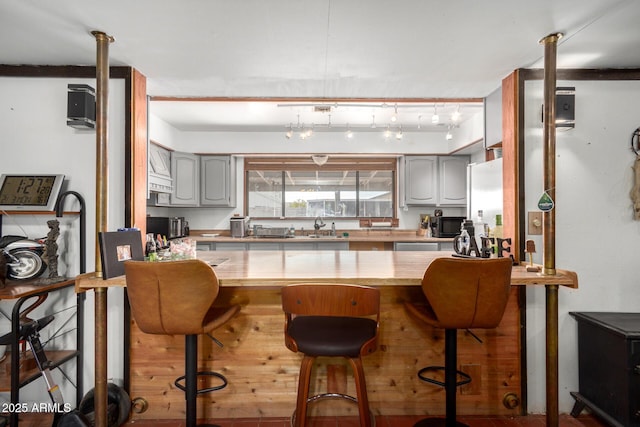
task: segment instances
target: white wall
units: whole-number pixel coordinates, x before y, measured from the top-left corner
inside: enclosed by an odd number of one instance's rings
[[[84,197],[86,203],[87,261],[87,271],[94,271],[95,249],[95,131],[77,130],[66,125],[68,84],[86,84],[96,87],[95,79],[33,78],[0,78],[0,132],[1,138],[0,173],[61,173],[66,175],[66,189],[76,191]],[[108,218],[109,230],[114,230],[123,225],[124,217],[124,81],[113,79],[109,86],[109,195]],[[74,278],[79,272],[79,216],[60,217],[59,260],[59,274]],[[109,374],[117,380],[122,380],[122,307],[123,295],[122,290],[109,290],[108,316],[110,320],[109,331]],[[3,234],[20,234],[23,228],[30,237],[43,237],[48,231],[46,221],[55,217],[36,215],[17,216],[3,217]],[[93,354],[93,293],[88,291],[86,303],[85,330],[85,363],[84,378],[86,391],[94,385]],[[36,381],[21,391],[22,397],[36,403],[50,401],[42,381]],[[65,199],[65,211],[79,211],[79,205],[72,195]],[[56,312],[61,306],[70,302],[51,297],[57,302],[44,310],[49,314]],[[0,309],[6,313],[10,313],[12,302],[3,301]],[[65,401],[71,401],[73,395],[65,390]],[[68,298],[75,298],[72,291]]]
[[[637,246],[640,236],[640,221],[633,221],[631,200],[629,195],[632,185],[632,165],[636,156],[630,149],[631,134],[640,125],[637,106],[640,95],[640,82],[616,81],[557,81],[558,86],[575,86],[576,129],[557,132],[556,181],[556,268],[577,271],[580,288],[575,290],[561,288],[559,292],[559,395],[561,412],[569,412],[575,402],[568,392],[578,390],[577,323],[568,313],[572,311],[592,311],[637,312],[640,306]],[[527,291],[527,346],[529,411],[533,413],[545,412],[545,290],[531,287]],[[526,182],[525,206],[527,211],[537,210],[537,202],[543,191],[542,143],[543,139],[540,118],[544,84],[540,81],[528,81],[526,85],[525,154]],[[542,241],[540,236],[526,236],[535,240],[538,251],[542,252]],[[542,262],[541,253],[537,253],[537,262]]]

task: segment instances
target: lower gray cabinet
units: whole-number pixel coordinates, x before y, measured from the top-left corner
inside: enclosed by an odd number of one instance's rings
[[[439,251],[439,243],[435,242],[415,242],[417,243],[409,242],[395,242],[394,245],[394,250],[397,251]]]

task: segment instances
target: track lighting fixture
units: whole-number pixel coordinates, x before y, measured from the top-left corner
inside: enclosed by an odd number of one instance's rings
[[[432,124],[438,124],[439,122],[439,116],[437,112],[437,107],[434,103],[434,113],[432,116]]]
[[[374,132],[378,127],[386,139],[394,137],[401,139],[405,130],[411,132],[441,132],[445,125],[448,130],[446,138],[450,141],[453,136],[450,130],[460,127],[463,119],[461,109],[465,109],[465,120],[469,117],[474,116],[483,105],[479,102],[465,102],[446,100],[437,103],[420,103],[405,102],[392,104],[375,102],[351,103],[334,103],[328,104],[306,103],[299,104],[295,103],[278,104],[278,107],[292,108],[297,117],[297,125],[290,123],[285,128],[285,138],[290,139],[297,133],[301,139],[309,139],[316,131],[325,132],[344,132],[346,138],[350,139],[355,137],[355,132]],[[331,122],[335,117],[337,113],[340,122],[336,125]],[[400,110],[403,114],[402,118],[397,115]],[[304,109],[308,107],[312,108],[311,112]],[[322,118],[318,119],[318,113],[322,114]],[[311,126],[304,124],[311,122]],[[425,116],[427,121],[423,122]]]
[[[451,126],[449,126],[447,132],[446,136],[445,137],[446,140],[449,141],[453,139],[453,136],[451,132]]]
[[[459,104],[456,108],[456,109],[451,115],[451,121],[455,123],[457,123],[460,119],[461,115],[460,110],[460,106]]]
[[[347,130],[345,134],[347,139],[353,139],[354,135],[352,131],[351,130],[347,124]]]

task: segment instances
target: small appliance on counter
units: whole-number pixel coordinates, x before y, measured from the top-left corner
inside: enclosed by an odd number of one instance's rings
[[[172,239],[184,237],[188,236],[188,224],[184,217],[147,217],[146,228],[148,234],[152,232],[155,237],[159,234],[162,236],[166,236],[167,239]]]
[[[230,232],[232,237],[240,238],[248,236],[250,217],[242,217],[238,216],[230,218]]]
[[[466,219],[466,217],[458,216],[433,216],[431,219],[432,237],[441,238],[452,238],[460,234],[462,224]]]

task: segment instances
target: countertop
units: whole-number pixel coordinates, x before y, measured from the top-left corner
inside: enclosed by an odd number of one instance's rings
[[[208,251],[198,252],[198,258],[213,266],[222,287],[277,288],[290,283],[311,282],[327,282],[356,283],[377,286],[420,286],[426,268],[434,258],[452,256],[452,251]],[[541,286],[552,284],[574,288],[578,287],[577,275],[571,271],[557,270],[557,275],[547,276],[537,273],[527,272],[525,266],[516,266],[512,272],[512,285]],[[103,280],[86,274],[77,278],[76,287],[82,289],[116,286],[127,286],[124,276]]]
[[[228,231],[202,230],[192,230],[188,237],[199,242],[282,242],[290,243],[316,241],[336,241],[359,242],[388,242],[393,243],[397,242],[418,243],[445,243],[452,242],[454,238],[437,238],[421,236],[417,235],[416,230],[338,230],[335,236],[322,235],[317,238],[311,236],[315,234],[311,230],[308,235],[303,236],[298,233],[295,237],[278,237],[274,238],[270,237],[258,237],[250,236],[239,238],[230,236]],[[344,232],[348,233],[348,237],[343,236]]]

